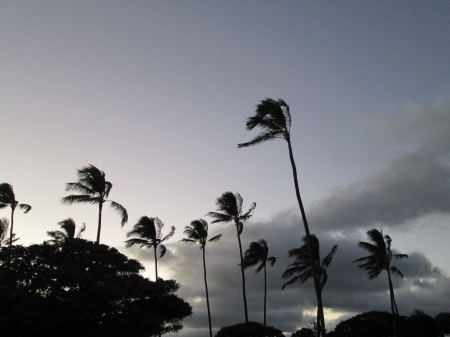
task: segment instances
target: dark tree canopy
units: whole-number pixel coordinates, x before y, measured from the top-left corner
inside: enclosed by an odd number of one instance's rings
[[[450,312],[441,312],[443,313],[439,313],[435,318],[435,324],[437,328],[439,333],[442,335],[446,334],[450,334]]]
[[[293,333],[292,333],[291,337],[315,337],[316,335],[313,329],[308,328],[304,327],[298,330]]]
[[[422,311],[416,309],[400,326],[400,337],[438,337],[438,331],[435,325],[433,318],[426,314]]]
[[[38,244],[27,247],[13,246],[12,252],[13,256],[10,270],[6,267],[7,255],[7,248],[0,248],[0,315],[2,319],[1,336],[8,336],[110,336],[150,336],[160,333],[175,332],[182,328],[181,320],[192,314],[192,307],[174,294],[180,286],[173,280],[152,282],[138,274],[145,268],[137,261],[129,259],[114,248],[79,239],[74,239],[58,244]]]
[[[285,337],[281,330],[275,328],[271,326],[267,327],[259,323],[248,321],[248,336],[246,330],[246,323],[240,323],[232,326],[222,327],[217,333],[214,337]]]

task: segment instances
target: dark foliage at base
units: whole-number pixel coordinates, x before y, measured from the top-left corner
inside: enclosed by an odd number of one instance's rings
[[[264,325],[256,322],[249,322],[248,335],[246,329],[246,324],[242,323],[227,327],[223,327],[217,332],[216,337],[285,337],[281,330],[275,328],[271,326],[264,328]]]
[[[291,337],[315,337],[316,335],[316,334],[313,329],[308,328],[304,327],[298,330],[293,333],[292,333]]]
[[[144,268],[138,261],[129,259],[114,248],[79,239],[74,239],[53,245],[47,243],[26,247],[13,245],[11,268],[6,268],[7,248],[0,249],[0,315],[2,319],[1,336],[121,336],[150,336],[158,333],[175,332],[182,328],[181,320],[192,314],[192,307],[174,294],[180,286],[173,280],[152,282],[138,274]]]

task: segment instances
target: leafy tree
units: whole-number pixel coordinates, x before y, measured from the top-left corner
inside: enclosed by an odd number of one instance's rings
[[[195,244],[199,244],[203,254],[203,265],[204,279],[206,295],[208,316],[209,329],[210,333],[210,337],[212,337],[212,329],[208,290],[206,272],[206,260],[205,256],[206,244],[208,242],[215,242],[219,240],[222,234],[217,235],[213,237],[208,240],[208,222],[202,219],[198,219],[191,222],[190,226],[186,226],[184,232],[188,238],[182,238],[181,242],[192,245]]]
[[[267,288],[267,279],[266,266],[268,261],[272,267],[276,261],[276,257],[268,257],[268,246],[266,240],[261,239],[257,242],[251,242],[249,249],[246,250],[244,257],[244,269],[252,267],[259,263],[259,265],[255,271],[255,273],[259,273],[262,270],[264,270],[264,328],[266,325],[266,310]]]
[[[218,331],[215,337],[245,337],[249,336],[254,337],[285,337],[281,330],[275,328],[271,326],[265,328],[262,324],[255,322],[251,322],[246,323],[242,323],[231,326],[223,327]]]
[[[121,205],[114,201],[107,199],[112,188],[113,184],[105,179],[105,173],[91,164],[77,171],[78,181],[76,182],[66,184],[66,192],[73,191],[79,192],[82,194],[75,195],[71,195],[61,198],[61,204],[71,205],[75,203],[84,203],[98,205],[99,208],[97,238],[97,244],[100,244],[100,236],[102,220],[102,211],[104,202],[109,202],[112,209],[120,215],[122,228],[128,220],[128,214],[126,209]]]
[[[145,268],[137,261],[129,259],[114,248],[75,238],[76,239],[50,244],[46,243],[27,247],[13,246],[12,252],[14,257],[10,268],[6,268],[3,258],[7,253],[5,248],[0,249],[0,315],[2,319],[2,337],[21,336],[113,337],[140,336],[145,337],[159,333],[177,332],[182,328],[181,321],[192,313],[192,306],[174,294],[180,286],[173,280],[152,282],[138,274]]]
[[[314,330],[309,328],[304,327],[298,330],[293,333],[292,333],[291,337],[315,337],[315,333]]]
[[[312,276],[313,269],[311,265],[311,260],[313,260],[315,265],[316,274],[318,278],[320,287],[321,294],[328,279],[326,268],[330,265],[339,245],[334,245],[325,258],[321,259],[320,254],[320,244],[318,238],[313,234],[310,235],[310,242],[312,243],[313,259],[309,257],[308,240],[305,235],[302,239],[303,244],[301,247],[289,250],[289,257],[295,257],[295,261],[291,264],[288,267],[282,275],[282,278],[286,279],[290,278],[290,280],[284,284],[283,283],[282,290],[288,285],[293,284],[297,282],[304,283]],[[317,331],[321,331],[321,326],[318,312],[317,317]]]
[[[245,143],[238,144],[238,148],[253,146],[267,141],[271,141],[275,139],[283,139],[287,142],[294,181],[294,185],[297,199],[303,222],[306,235],[310,244],[310,232],[304,208],[300,194],[296,166],[294,159],[292,147],[290,130],[291,126],[291,116],[289,107],[284,100],[280,99],[276,101],[269,97],[258,104],[254,115],[248,118],[246,124],[247,131],[250,131],[259,126],[263,131],[250,141]],[[325,325],[323,311],[323,307],[319,282],[314,265],[314,263],[311,259],[312,273],[318,305],[318,310],[319,314],[318,321],[322,323],[320,332],[322,336],[325,336]],[[312,260],[313,255],[312,247],[310,247],[309,255]]]
[[[432,317],[426,314],[421,310],[415,309],[410,316],[405,320],[403,322],[400,327],[400,336],[405,337],[439,337],[438,330]]]
[[[216,200],[217,210],[219,212],[210,212],[206,215],[216,219],[211,222],[213,223],[226,222],[224,223],[234,222],[236,227],[240,256],[240,263],[242,279],[245,321],[248,326],[248,315],[246,295],[244,267],[241,241],[240,237],[243,230],[243,222],[248,220],[251,216],[257,204],[253,202],[251,206],[247,212],[243,213],[243,199],[239,193],[234,194],[229,191],[224,193]]]
[[[397,324],[395,315],[398,315],[398,311],[395,299],[393,286],[390,273],[397,274],[403,278],[403,274],[394,266],[391,266],[392,259],[401,259],[408,258],[408,255],[404,254],[393,254],[391,250],[391,244],[392,240],[389,235],[383,235],[382,231],[376,229],[372,229],[366,232],[369,242],[359,242],[358,246],[369,252],[371,255],[354,260],[353,263],[359,263],[358,267],[367,271],[368,276],[370,280],[377,278],[382,271],[386,271],[388,275],[389,287],[394,336],[398,337]]]
[[[72,218],[68,218],[59,222],[58,223],[62,230],[54,231],[47,231],[47,235],[49,235],[53,239],[49,241],[55,243],[76,238],[81,238],[82,233],[84,232],[86,228],[87,227],[84,223],[82,227],[78,232],[76,236],[75,237],[76,228],[76,224]]]
[[[28,213],[31,209],[31,206],[27,204],[21,204],[16,200],[12,185],[5,183],[0,183],[0,209],[11,207],[10,225],[9,248],[10,252],[14,238],[13,232],[14,220],[14,214],[16,207],[24,211],[24,213]],[[11,261],[11,252],[8,257],[8,263],[12,262]]]
[[[157,259],[158,261],[157,253],[158,247],[160,251],[159,258],[161,258],[165,255],[166,247],[161,243],[172,237],[175,231],[175,227],[172,225],[170,232],[164,237],[162,237],[162,230],[164,223],[158,218],[150,218],[146,216],[142,216],[139,220],[134,226],[132,230],[127,233],[128,240],[125,241],[127,248],[134,246],[149,248],[153,247],[154,251],[155,267],[155,280],[158,280]]]
[[[437,315],[434,320],[435,320],[435,324],[437,328],[440,335],[440,337],[445,335],[446,334],[450,334],[450,312],[442,312]]]
[[[393,333],[393,328],[391,315],[387,312],[372,311],[357,315],[339,323],[335,328],[334,332],[329,333],[330,336],[337,337],[390,337]]]

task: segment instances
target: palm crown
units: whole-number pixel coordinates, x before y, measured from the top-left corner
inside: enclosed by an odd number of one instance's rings
[[[204,249],[207,242],[213,242],[217,241],[221,238],[222,234],[217,235],[212,238],[208,239],[208,228],[209,226],[206,220],[200,219],[191,222],[190,226],[185,227],[184,233],[188,237],[183,239],[179,241],[191,245],[199,243],[200,249]]]
[[[258,242],[252,242],[249,247],[246,251],[244,257],[244,268],[246,269],[254,266],[258,264],[260,265],[256,268],[255,273],[259,273],[266,265],[268,261],[271,267],[276,261],[276,257],[268,257],[268,249],[267,242],[261,238]]]
[[[75,235],[76,229],[76,225],[75,221],[71,218],[69,218],[58,222],[58,224],[62,230],[54,231],[48,231],[47,234],[48,235],[52,238],[51,242],[56,243],[61,243],[67,240],[73,239],[76,238],[81,238],[82,233],[85,231],[86,227],[85,223],[78,232],[76,236]]]
[[[71,204],[78,203],[97,204],[99,207],[98,230],[97,235],[97,243],[99,243],[100,239],[102,208],[105,202],[109,201],[112,209],[120,215],[122,228],[128,220],[128,214],[126,209],[121,205],[114,201],[107,199],[112,188],[113,184],[105,179],[105,173],[92,165],[89,165],[77,171],[78,181],[76,182],[66,184],[66,191],[76,191],[82,193],[80,194],[66,196],[61,199],[62,204],[73,205]]]
[[[288,267],[282,275],[282,278],[292,278],[282,286],[282,290],[288,285],[298,282],[303,283],[307,281],[312,275],[311,261],[308,248],[308,240],[305,235],[302,239],[303,244],[300,248],[291,249],[289,252],[289,257],[295,257],[295,261],[291,264]],[[312,233],[310,237],[312,243],[313,259],[316,265],[315,268],[320,285],[320,290],[322,291],[327,281],[328,277],[326,269],[330,265],[339,245],[334,245],[326,257],[321,260],[320,255],[320,244],[318,238]]]
[[[353,263],[359,263],[358,267],[367,271],[368,276],[370,280],[376,278],[384,270],[397,274],[403,278],[403,274],[394,266],[390,266],[392,259],[401,259],[408,258],[408,255],[404,254],[393,254],[391,250],[391,244],[392,240],[389,235],[383,235],[382,231],[378,231],[377,229],[372,229],[366,233],[370,242],[359,242],[358,246],[369,252],[371,255],[354,260]]]
[[[165,255],[166,247],[161,243],[172,237],[175,231],[175,227],[172,225],[170,232],[166,236],[162,237],[162,230],[164,223],[158,218],[150,218],[146,216],[142,216],[134,226],[132,230],[127,233],[128,240],[125,241],[127,248],[134,246],[149,248],[153,247],[154,251],[156,280],[158,280],[157,265],[157,249],[161,250],[160,251],[159,258],[161,258]]]
[[[279,138],[289,140],[290,138],[291,117],[289,107],[284,100],[280,99],[276,101],[268,97],[267,99],[260,102],[257,106],[255,113],[255,115],[248,118],[246,123],[246,127],[249,132],[258,126],[264,130],[250,141],[245,143],[238,144],[238,148],[246,147],[259,144],[263,142]]]

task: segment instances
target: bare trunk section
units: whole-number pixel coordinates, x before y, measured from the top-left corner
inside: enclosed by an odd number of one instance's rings
[[[242,280],[243,290],[244,308],[245,312],[246,332],[247,337],[248,335],[248,313],[246,296],[244,267],[243,257],[242,252],[242,248],[240,236],[238,228],[237,227],[238,240],[239,244],[240,256],[241,265],[240,263],[241,268]]]
[[[103,203],[99,203],[99,207],[98,224],[97,239],[96,243],[99,244],[100,244],[100,238],[101,228],[102,212]]]
[[[394,291],[391,279],[390,271],[389,268],[387,269],[388,275],[389,284],[390,296],[391,308],[393,324],[394,334],[395,337],[398,337],[396,315],[398,312],[396,309],[395,299],[394,295]]]
[[[10,235],[9,244],[8,263],[8,267],[10,267],[11,261],[12,255],[11,257],[12,251],[13,232],[14,218],[14,216],[15,206],[11,205],[11,211],[10,230]]]
[[[305,230],[308,242],[308,250],[310,258],[312,269],[312,273],[314,284],[318,305],[318,315],[317,319],[319,325],[320,322],[320,331],[318,328],[318,337],[325,336],[325,325],[320,287],[315,268],[315,263],[312,248],[309,228],[305,212],[301,198],[300,193],[295,162],[294,160],[292,148],[291,143],[289,138],[285,140],[287,140],[288,144],[290,159],[292,168],[295,187],[296,195],[298,203],[300,209]]]
[[[205,249],[205,245],[203,248],[203,259],[204,279],[206,295],[207,304],[208,316],[209,327],[210,337],[212,337],[212,327],[210,309],[209,298],[209,294],[208,290],[206,272],[206,268]]]

